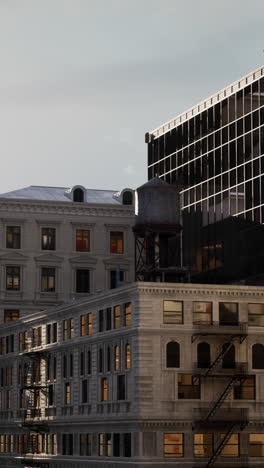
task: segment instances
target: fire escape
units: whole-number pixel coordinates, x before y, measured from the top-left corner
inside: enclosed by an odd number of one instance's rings
[[[36,349],[27,349],[22,353],[20,354],[22,366],[21,384],[20,391],[22,392],[24,403],[24,407],[22,411],[22,428],[26,430],[27,438],[26,447],[23,448],[24,456],[21,462],[24,468],[49,468],[49,463],[38,459],[38,435],[48,433],[49,431],[49,427],[46,421],[45,407],[42,404],[42,396],[46,399],[48,398],[48,387],[46,383],[46,377],[44,383],[42,377],[42,370],[44,361],[47,365],[48,351],[41,349]]]
[[[234,366],[224,366],[224,360],[235,343],[242,344],[247,336],[247,324],[240,323],[222,326],[217,323],[209,326],[198,326],[192,337],[192,343],[199,337],[217,337],[225,339],[225,344],[213,362],[198,364],[195,367],[195,373],[194,380],[199,380],[205,383],[217,379],[223,384],[223,388],[207,408],[203,407],[193,409],[193,430],[197,432],[202,430],[206,433],[213,433],[213,442],[212,451],[209,456],[207,462],[203,463],[202,461],[197,459],[196,466],[207,468],[213,467],[218,457],[230,440],[233,434],[244,430],[248,423],[248,408],[242,408],[222,407],[237,383],[241,386],[250,376],[247,372],[247,363],[234,363]],[[227,466],[226,463],[220,462],[220,466]],[[246,460],[242,461],[242,466],[246,466]],[[215,441],[214,437],[218,432],[219,436]]]

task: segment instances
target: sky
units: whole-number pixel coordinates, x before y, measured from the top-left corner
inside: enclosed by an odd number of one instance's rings
[[[121,190],[126,187],[136,188],[147,180],[147,147],[145,143],[145,133],[152,130],[218,90],[264,64],[264,0],[179,0],[0,0],[0,153],[1,157],[0,194],[31,185],[71,187],[78,184],[88,188]]]

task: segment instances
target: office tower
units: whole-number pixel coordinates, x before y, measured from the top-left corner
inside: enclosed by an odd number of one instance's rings
[[[183,235],[183,253],[184,263],[190,270],[192,282],[230,283],[238,281],[248,284],[264,284],[264,256],[263,233],[264,211],[264,68],[261,67],[166,123],[146,135],[148,146],[148,179],[158,176],[172,184],[177,184],[180,189],[180,202],[182,213]]]

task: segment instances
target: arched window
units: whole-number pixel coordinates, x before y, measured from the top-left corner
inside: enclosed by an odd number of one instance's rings
[[[133,196],[132,192],[128,191],[124,191],[126,192],[123,192],[123,204],[126,205],[132,205],[133,203]]]
[[[179,368],[180,366],[180,347],[178,343],[173,341],[172,341],[167,344],[166,353],[166,360],[167,368]]]
[[[257,369],[264,369],[264,346],[261,344],[254,344],[252,348],[252,368]]]
[[[130,344],[126,344],[125,351],[125,365],[126,369],[130,369],[131,367],[131,349]]]
[[[236,365],[235,360],[235,346],[232,344],[231,346],[230,343],[224,343],[222,347],[222,351],[225,352],[225,353],[222,360],[222,367],[225,368],[235,368]]]
[[[117,344],[115,347],[114,354],[114,368],[115,370],[119,370],[120,368],[120,348]]]
[[[210,353],[210,346],[208,343],[204,342],[200,343],[199,343],[197,347],[197,362],[198,368],[206,368],[210,367],[211,360]]]
[[[73,197],[73,201],[76,202],[83,202],[84,200],[84,193],[82,189],[80,188],[76,188],[75,190],[74,188]]]

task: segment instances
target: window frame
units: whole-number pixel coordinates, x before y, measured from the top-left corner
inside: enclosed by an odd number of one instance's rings
[[[6,249],[21,249],[21,230],[22,232],[21,226],[13,225],[7,225],[6,228]],[[18,232],[8,232],[8,230],[15,230],[18,229]],[[11,241],[9,246],[9,244],[9,234],[11,237]]]
[[[163,324],[168,325],[175,325],[184,324],[184,302],[180,300],[181,301],[176,300],[172,300],[164,299],[163,302]],[[176,311],[170,310],[165,310],[165,303],[170,303],[181,304],[181,311],[175,310]],[[181,320],[179,320],[171,319],[172,313],[170,312],[178,313],[179,317],[181,317]],[[168,316],[168,318],[166,318],[166,317],[166,312]],[[169,316],[168,314],[169,312]]]
[[[110,233],[110,253],[115,255],[118,254],[124,254],[124,231],[115,231],[111,230]]]
[[[163,433],[163,457],[166,458],[180,458],[184,457],[184,433],[179,433],[165,432],[167,433]],[[180,436],[181,442],[179,443],[166,443],[166,436],[170,436],[168,435],[175,436]],[[181,451],[180,454],[167,452],[166,449],[166,447],[171,447],[169,446],[179,447],[177,446],[181,447]]]
[[[56,227],[50,227],[44,226],[42,227],[41,228],[41,250],[50,251],[54,251],[56,250],[57,232]],[[45,241],[45,236],[47,236],[47,238]]]

